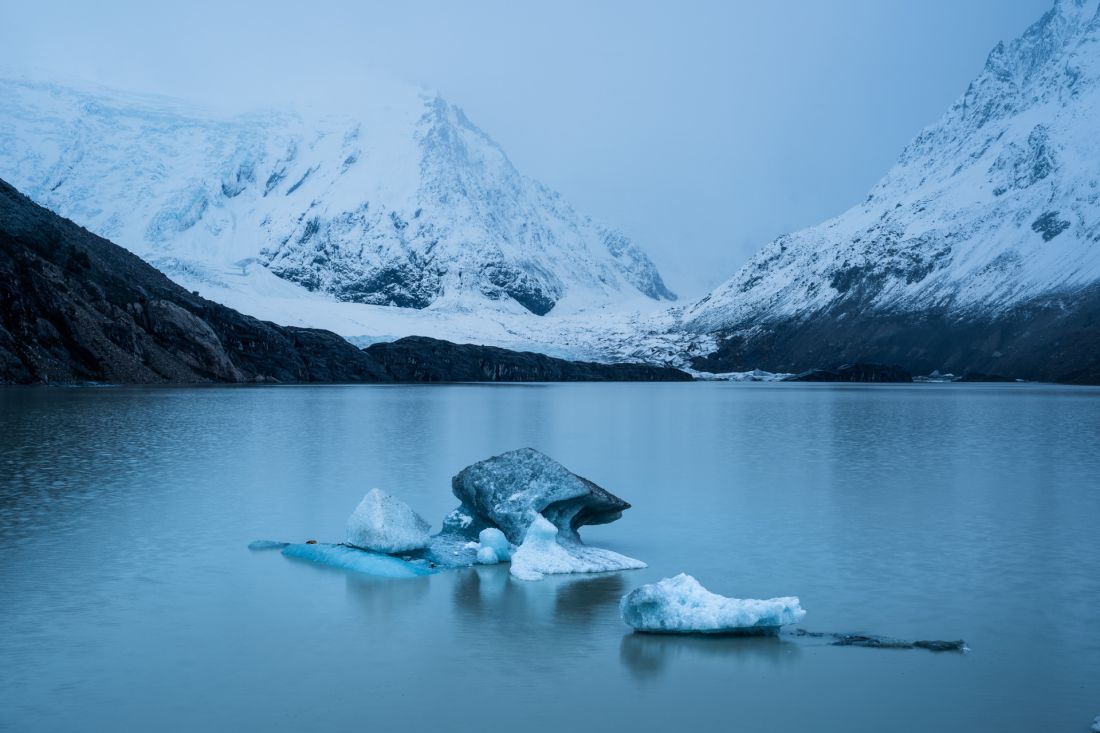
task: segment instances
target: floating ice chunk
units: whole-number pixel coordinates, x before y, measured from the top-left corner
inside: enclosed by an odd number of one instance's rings
[[[776,633],[780,626],[800,622],[805,615],[797,597],[785,597],[766,600],[729,598],[709,592],[690,575],[682,574],[639,587],[623,597],[620,602],[621,616],[627,624],[640,631],[662,633]]]
[[[1094,733],[1100,733],[1100,716],[1097,716],[1094,720],[1091,729]]]
[[[369,491],[348,519],[346,534],[348,544],[359,548],[387,553],[397,553],[426,548],[430,542],[430,525],[404,502],[376,488]]]
[[[501,560],[496,551],[492,547],[484,546],[478,549],[476,557],[478,563],[487,565],[499,563]]]
[[[536,515],[534,520],[528,528],[525,538],[512,557],[510,572],[514,577],[524,580],[539,580],[546,574],[605,572],[646,567],[646,563],[608,550],[586,546],[578,541],[558,542],[558,527],[541,515]]]
[[[502,454],[468,466],[452,478],[452,491],[462,504],[444,520],[443,532],[459,534],[471,539],[488,526],[499,528],[508,540],[516,544],[522,541],[529,525],[539,514],[558,527],[563,540],[578,540],[576,530],[584,524],[604,524],[618,519],[630,504],[590,481],[571,472],[558,462],[530,447]]]
[[[494,553],[498,561],[506,561],[510,560],[513,552],[512,547],[503,533],[499,529],[493,528],[486,528],[479,533],[479,549],[491,549]]]
[[[281,552],[286,556],[336,568],[353,571],[379,577],[394,578],[408,578],[430,574],[434,572],[425,564],[413,563],[388,555],[343,545],[317,543],[313,544],[289,544]]]

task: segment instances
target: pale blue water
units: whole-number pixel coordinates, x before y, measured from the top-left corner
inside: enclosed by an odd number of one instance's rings
[[[15,731],[350,731],[485,730],[1086,731],[1100,705],[1100,389],[1018,385],[859,386],[695,384],[153,389],[0,389],[0,727]],[[540,449],[635,504],[618,523],[581,532],[587,540],[650,562],[649,570],[525,583],[511,580],[504,565],[409,580],[371,580],[245,549],[254,538],[340,540],[345,517],[374,485],[401,496],[436,524],[453,507],[449,477],[470,462],[526,444]],[[683,571],[728,596],[800,595],[809,630],[870,632],[906,638],[966,638],[973,650],[966,655],[846,648],[790,639],[693,639],[636,636],[617,618],[617,599],[636,585]]]

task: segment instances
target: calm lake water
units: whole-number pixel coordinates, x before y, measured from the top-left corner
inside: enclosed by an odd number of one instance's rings
[[[1100,389],[1026,385],[837,386],[702,384],[369,387],[0,389],[0,727],[16,731],[465,731],[674,730],[813,731],[1087,731],[1100,703]],[[635,504],[619,523],[581,531],[587,541],[645,560],[648,570],[520,583],[499,565],[409,580],[374,580],[245,549],[253,539],[340,541],[345,519],[368,488],[378,486],[401,497],[436,525],[452,507],[449,478],[469,463],[519,446],[535,446]],[[715,592],[744,597],[801,596],[807,630],[868,632],[910,639],[967,639],[968,654],[833,647],[815,640],[651,637],[633,634],[618,618],[617,599],[634,587],[685,570]]]

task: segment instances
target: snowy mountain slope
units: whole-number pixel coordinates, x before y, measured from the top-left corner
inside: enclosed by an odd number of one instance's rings
[[[726,283],[684,311],[684,322],[690,331],[720,334],[726,343],[706,364],[716,369],[760,367],[779,369],[819,366],[808,359],[888,358],[934,369],[956,357],[995,368],[1013,339],[1027,332],[1027,322],[1041,312],[1048,329],[1059,327],[1052,313],[1073,311],[1094,299],[1100,277],[1100,17],[1097,0],[1059,0],[1052,9],[1014,42],[996,46],[983,70],[943,118],[919,134],[864,202],[828,222],[779,238],[765,247]],[[989,327],[970,334],[979,341],[963,358],[964,345],[941,334],[982,323]],[[982,340],[989,328],[1007,328],[1000,337]],[[1004,364],[1038,374],[1020,360]]]
[[[57,85],[0,80],[0,174],[38,202],[137,253],[183,284],[216,293],[252,282],[232,277],[258,267],[302,288],[297,291],[316,305],[343,302],[447,311],[475,308],[517,315],[573,312],[625,301],[674,299],[651,261],[625,237],[577,213],[553,191],[521,175],[493,141],[438,95],[403,87],[373,87],[353,114],[311,117],[292,112],[258,112],[225,119],[167,100],[99,90],[82,91]]]

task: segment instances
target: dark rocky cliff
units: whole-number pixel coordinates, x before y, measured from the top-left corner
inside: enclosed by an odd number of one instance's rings
[[[88,382],[141,383],[257,382],[361,382],[390,381],[387,373],[368,356],[332,332],[283,327],[246,316],[184,290],[138,257],[33,203],[7,183],[0,180],[0,383]]]
[[[519,352],[493,347],[453,343],[448,341],[423,337],[407,337],[391,343],[379,343],[366,348],[365,352],[381,364],[396,381],[406,382],[541,381],[691,381],[691,376],[677,369],[641,364],[607,364],[567,361],[532,352]]]

